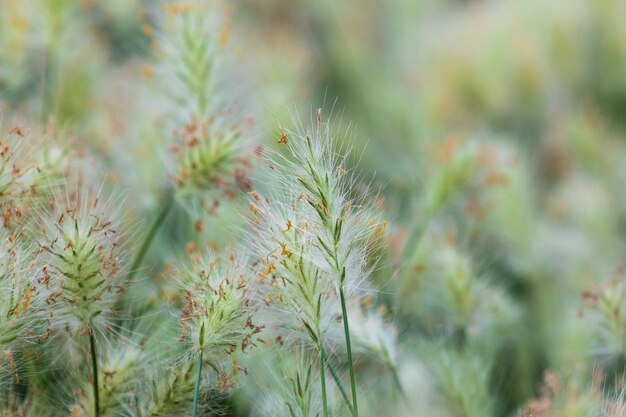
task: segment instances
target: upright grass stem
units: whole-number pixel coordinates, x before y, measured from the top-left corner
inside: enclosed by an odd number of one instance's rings
[[[99,387],[98,378],[98,368],[96,347],[95,338],[92,326],[90,325],[89,334],[91,361],[93,376],[93,384],[94,406],[94,416],[99,417],[100,415]]]
[[[324,349],[322,349],[322,353],[324,357],[326,365],[330,371],[331,375],[337,386],[351,414],[354,414],[353,408],[351,403],[340,379],[333,365],[330,361],[329,358]]]
[[[320,328],[320,322],[321,300],[321,295],[318,300],[317,309],[317,317],[316,330],[317,336],[314,338],[316,342],[318,349],[319,353],[320,371],[320,382],[322,394],[323,416],[325,417],[329,417],[327,395],[326,386],[325,363],[325,356],[323,348],[322,335]]]
[[[340,285],[339,291],[342,310],[344,329],[345,338],[350,378],[351,388],[352,393],[353,415],[354,417],[358,417],[358,406],[357,399],[356,382],[352,355],[350,335],[349,328],[349,324],[346,306],[344,291],[343,285]]]
[[[199,396],[199,391],[201,379],[202,368],[203,354],[202,350],[200,350],[198,355],[196,368],[196,376],[195,381],[193,398],[192,413],[192,417],[196,417],[197,413],[198,402]]]
[[[318,348],[320,355],[320,381],[322,393],[323,415],[325,417],[329,416],[328,410],[327,395],[326,389],[325,366],[325,357],[323,349],[320,342]]]

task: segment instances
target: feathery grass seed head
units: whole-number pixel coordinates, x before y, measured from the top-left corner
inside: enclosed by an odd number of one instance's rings
[[[247,169],[244,157],[244,145],[242,139],[242,128],[234,125],[228,125],[226,121],[219,118],[208,118],[198,122],[192,122],[186,125],[182,131],[178,132],[179,142],[170,148],[176,159],[176,164],[173,175],[174,182],[181,194],[185,195],[214,189],[223,190],[226,194],[230,193],[234,185],[245,188],[246,186],[238,176],[242,176]]]
[[[182,329],[181,340],[194,357],[201,351],[204,359],[211,367],[219,371],[225,358],[239,348],[244,351],[252,347],[253,342],[251,336],[258,328],[252,324],[252,307],[248,298],[249,284],[245,265],[236,259],[220,260],[212,254],[196,261],[186,269],[181,271],[177,279],[180,286],[183,303],[180,319]]]
[[[114,302],[124,293],[125,287],[121,275],[121,267],[125,257],[121,244],[124,234],[128,230],[118,229],[119,224],[111,214],[109,204],[100,200],[97,196],[87,191],[80,191],[76,194],[63,196],[57,194],[50,202],[50,212],[43,215],[36,227],[41,231],[33,231],[41,247],[37,252],[41,267],[39,280],[47,292],[46,302],[51,310],[51,323],[56,323],[60,327],[70,330],[90,331],[90,323],[106,324],[108,319],[113,313]]]

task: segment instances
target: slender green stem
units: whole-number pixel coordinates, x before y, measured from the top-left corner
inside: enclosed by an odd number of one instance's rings
[[[195,381],[193,401],[192,410],[192,417],[196,417],[197,413],[198,400],[199,396],[199,390],[201,381],[202,363],[203,352],[200,349],[198,356],[196,368],[197,368]]]
[[[151,244],[156,234],[163,223],[173,205],[174,199],[173,194],[171,191],[167,196],[165,201],[157,217],[148,232],[137,255],[133,262],[127,278],[130,281],[138,271],[141,266]]]
[[[343,285],[340,285],[339,290],[340,294],[340,298],[342,310],[344,329],[345,338],[348,361],[349,370],[351,387],[352,394],[353,414],[354,417],[358,417],[358,409],[357,396],[355,375],[352,356],[351,344],[347,311],[346,306],[344,290]]]
[[[322,393],[323,413],[323,417],[329,417],[327,399],[326,387],[325,368],[324,361],[325,363],[323,349],[320,342],[320,345],[318,346],[320,354],[320,380]]]
[[[346,404],[349,409],[350,413],[354,415],[353,407],[349,399],[341,381],[338,376],[334,367],[330,361],[329,358],[324,349],[322,349],[322,353],[324,357],[327,366],[333,378]]]
[[[98,368],[96,347],[94,334],[92,325],[90,323],[89,334],[90,348],[92,369],[93,375],[93,384],[94,406],[94,413],[95,417],[100,417],[100,411],[98,381]]]

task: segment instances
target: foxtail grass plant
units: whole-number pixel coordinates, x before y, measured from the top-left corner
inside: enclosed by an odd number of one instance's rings
[[[12,230],[19,230],[24,228],[30,220],[33,210],[46,203],[50,190],[60,185],[69,166],[67,149],[58,139],[53,122],[49,123],[43,134],[19,124],[8,126],[0,121],[0,128],[4,130],[0,139],[0,206],[2,210],[2,225]]]
[[[411,417],[625,417],[626,291],[622,266],[625,235],[626,25],[624,0],[483,1],[449,2],[394,0],[367,2],[308,2],[200,0],[0,0],[0,417],[196,417],[222,414],[237,417]],[[289,120],[287,101],[302,106],[336,94],[357,140],[346,139],[344,120],[331,121],[321,109],[269,132],[267,119]]]
[[[336,153],[333,128],[332,124],[322,120],[321,109],[318,109],[309,127],[300,126],[295,133],[280,127],[278,143],[285,148],[268,156],[268,176],[279,188],[266,197],[255,191],[251,193],[252,198],[250,208],[253,214],[254,251],[259,257],[259,283],[265,284],[268,289],[263,301],[277,309],[284,309],[300,323],[294,323],[319,352],[320,379],[323,413],[328,416],[325,374],[330,365],[325,349],[327,330],[333,326],[336,318],[342,323],[350,382],[351,401],[345,401],[353,416],[358,416],[358,400],[347,301],[352,299],[355,303],[367,293],[364,284],[369,273],[368,256],[372,239],[379,238],[385,233],[386,221],[375,218],[373,210],[365,202],[353,197],[350,193],[355,181],[347,166],[347,156]],[[342,383],[333,370],[331,374],[344,393]]]
[[[244,263],[233,258],[221,262],[213,255],[208,255],[205,259],[192,259],[192,265],[178,275],[178,280],[183,299],[183,305],[180,318],[181,330],[180,342],[184,344],[184,351],[189,355],[188,359],[183,361],[189,363],[188,368],[195,365],[195,376],[191,414],[194,417],[198,414],[198,406],[201,387],[207,387],[209,382],[207,366],[215,372],[222,385],[229,385],[223,368],[226,358],[238,349],[245,351],[252,347],[254,334],[258,333],[261,329],[252,323],[252,306],[248,297],[250,283]]]
[[[178,320],[178,328],[174,331],[163,332],[162,346],[159,360],[168,364],[166,368],[157,367],[146,372],[147,381],[138,390],[135,409],[131,415],[142,417],[203,415],[214,403],[215,399],[232,390],[236,383],[235,373],[248,373],[245,368],[238,366],[234,358],[237,352],[248,353],[256,344],[257,335],[263,328],[253,323],[254,304],[249,297],[250,287],[249,273],[245,261],[231,257],[223,258],[211,253],[204,254],[193,253],[180,267],[168,272],[176,285],[177,293],[172,305]],[[158,344],[152,343],[158,352]]]
[[[40,266],[38,279],[45,294],[48,316],[47,334],[56,335],[62,331],[68,339],[78,341],[88,338],[93,394],[94,416],[100,417],[98,352],[96,339],[116,330],[111,327],[112,319],[116,316],[115,303],[123,294],[126,289],[121,270],[125,257],[123,251],[123,234],[110,210],[114,202],[101,200],[98,194],[83,189],[72,192],[67,190],[51,196],[48,212],[41,215],[31,233],[39,243],[39,248],[36,252],[36,261]]]
[[[41,312],[42,305],[36,280],[36,273],[30,265],[30,257],[28,249],[20,245],[17,240],[21,238],[21,233],[9,233],[4,229],[0,229],[0,242],[2,246],[0,253],[0,347],[4,356],[0,364],[0,400],[9,401],[5,395],[9,387],[20,384],[23,378],[23,358],[28,355],[29,345],[34,343],[41,334],[43,319]]]
[[[252,415],[274,415],[283,417],[312,417],[320,414],[321,403],[322,399],[319,385],[315,382],[319,380],[318,369],[315,365],[316,359],[316,352],[297,348],[289,355],[277,352],[277,357],[267,364],[267,371],[263,375],[264,380],[258,383],[269,384],[275,388],[266,392],[262,397],[257,399],[258,404]],[[329,395],[328,402],[332,415],[340,415],[341,410],[338,406],[342,404],[337,399]]]
[[[154,66],[163,86],[167,87],[158,98],[164,100],[172,110],[167,114],[170,124],[174,125],[174,138],[168,148],[168,169],[170,181],[157,214],[149,228],[132,264],[129,273],[131,279],[141,267],[154,238],[177,201],[184,205],[204,205],[208,194],[221,192],[225,195],[235,195],[237,188],[248,188],[247,163],[244,155],[246,135],[250,124],[238,116],[239,107],[228,100],[229,82],[224,82],[224,75],[229,70],[225,63],[232,52],[228,46],[230,6],[218,2],[211,4],[200,2],[172,2],[162,5],[162,13],[154,17],[161,23],[155,34],[150,30],[153,44]]]

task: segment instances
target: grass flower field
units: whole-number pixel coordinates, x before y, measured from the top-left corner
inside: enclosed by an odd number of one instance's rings
[[[344,1],[218,0],[0,0],[0,417],[211,417],[626,417],[626,169],[626,3],[620,0],[348,0]]]

